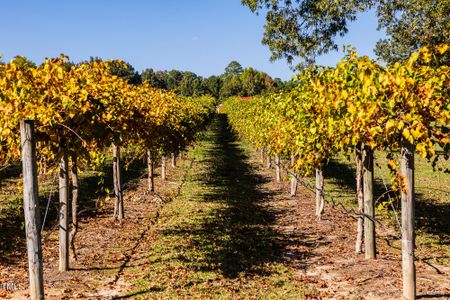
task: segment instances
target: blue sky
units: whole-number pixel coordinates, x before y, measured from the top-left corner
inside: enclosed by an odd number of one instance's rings
[[[0,54],[6,62],[16,55],[24,55],[39,64],[46,57],[54,57],[62,53],[69,55],[73,61],[85,60],[92,56],[98,56],[104,58],[120,58],[131,63],[139,72],[148,67],[158,70],[189,70],[203,76],[221,74],[228,63],[232,60],[237,60],[245,67],[253,67],[285,80],[290,79],[292,72],[285,61],[269,62],[270,53],[267,47],[260,43],[263,34],[264,16],[251,13],[249,9],[241,5],[239,0],[173,0],[169,1],[157,0],[89,0],[66,1],[34,0],[6,0],[1,3],[2,16],[0,20]],[[360,16],[357,21],[351,24],[349,34],[338,40],[340,44],[351,44],[357,47],[359,54],[374,56],[372,51],[376,41],[384,35],[376,30],[376,18],[373,11]],[[333,52],[318,59],[318,64],[333,65],[338,61],[341,54]]]

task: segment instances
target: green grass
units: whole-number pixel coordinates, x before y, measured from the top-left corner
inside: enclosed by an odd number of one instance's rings
[[[220,115],[190,154],[195,161],[189,172],[180,197],[168,204],[162,209],[156,233],[156,239],[149,250],[144,263],[147,267],[128,268],[127,273],[132,274],[136,279],[131,281],[135,289],[123,298],[180,299],[300,299],[316,294],[315,289],[309,289],[299,280],[295,278],[295,268],[280,260],[279,234],[270,228],[274,218],[259,204],[271,197],[269,193],[263,193],[260,185],[263,180],[247,161],[247,155],[227,128],[226,119]]]

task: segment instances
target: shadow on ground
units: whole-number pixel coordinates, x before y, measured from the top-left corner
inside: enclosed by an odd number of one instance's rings
[[[195,176],[197,184],[204,187],[204,192],[198,201],[221,203],[220,207],[204,218],[201,227],[196,230],[189,228],[165,231],[165,234],[194,234],[194,247],[206,254],[206,261],[193,266],[198,271],[219,271],[227,278],[236,278],[240,276],[267,275],[274,271],[269,264],[283,261],[286,247],[301,244],[304,239],[301,233],[291,232],[287,235],[272,229],[278,214],[284,214],[283,210],[270,210],[262,204],[274,200],[275,192],[271,192],[263,188],[263,184],[268,182],[270,178],[259,175],[256,169],[250,164],[248,156],[241,147],[236,137],[230,130],[226,115],[219,114],[211,125],[210,134],[203,136],[210,146],[205,149],[204,159],[200,162],[205,165],[204,172]],[[290,253],[290,259],[304,260],[306,253]]]
[[[440,237],[442,243],[448,244],[450,235],[450,218],[448,217],[450,214],[450,202],[444,202],[441,200],[431,198],[421,193],[416,193],[416,205],[415,209],[416,219],[416,227],[417,229],[425,232],[434,234]],[[348,164],[333,159],[326,167],[324,172],[325,178],[332,178],[338,185],[340,190],[343,186],[350,193],[354,193],[356,189],[355,169]],[[383,197],[382,195],[386,190],[381,180],[375,180],[374,185],[374,198],[381,202],[390,200],[385,193]],[[399,214],[401,210],[399,196],[394,204]],[[396,197],[395,193],[390,193],[392,198]],[[378,175],[378,171],[374,172]],[[387,209],[391,209],[389,205]]]
[[[209,250],[208,257],[209,265],[218,266],[226,277],[235,278],[242,272],[247,275],[255,273],[262,275],[266,272],[265,263],[280,260],[281,252],[280,235],[271,229],[275,216],[260,206],[262,202],[271,200],[274,195],[262,189],[261,185],[270,180],[257,174],[248,161],[248,157],[239,146],[234,134],[229,130],[226,115],[219,115],[213,125],[213,146],[208,151],[206,155],[209,159],[207,163],[207,174],[203,176],[204,184],[213,187],[204,196],[204,201],[216,201],[226,204],[210,218],[206,219],[203,225],[204,236],[198,240],[200,247]]]
[[[0,189],[1,200],[0,207],[2,208],[0,216],[0,264],[15,264],[23,259],[23,253],[26,253],[23,207],[22,205],[23,199],[19,185],[21,174],[21,167],[19,163],[3,171],[1,175],[4,181],[3,185],[3,189]],[[103,168],[100,176],[92,172],[80,175],[80,190],[79,201],[80,223],[84,217],[102,214],[108,214],[112,212],[105,210],[100,211],[96,209],[98,199],[106,197],[106,193],[104,189],[99,188],[101,182],[108,187],[112,187],[112,163],[107,162]],[[43,186],[41,181],[40,183],[39,190],[41,222],[43,222],[46,209],[48,204],[48,212],[45,221],[45,229],[49,230],[54,229],[57,221],[58,202],[59,196],[57,185],[57,178],[52,177],[44,180],[47,183]],[[146,164],[139,160],[133,160],[125,171],[123,169],[123,184],[128,187],[132,186],[135,179],[140,177],[145,173]],[[43,239],[45,240],[46,234],[44,232]]]

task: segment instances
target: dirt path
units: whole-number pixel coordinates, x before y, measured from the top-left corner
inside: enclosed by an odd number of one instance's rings
[[[44,245],[45,288],[48,299],[358,299],[401,299],[400,252],[386,243],[392,236],[390,229],[381,229],[378,245],[379,260],[369,261],[353,253],[354,220],[328,207],[323,221],[317,222],[314,215],[314,201],[309,191],[300,188],[299,196],[288,197],[288,182],[274,183],[272,170],[268,170],[259,163],[256,152],[249,151],[229,132],[225,117],[219,116],[208,131],[176,170],[170,170],[168,183],[157,182],[159,195],[146,193],[146,179],[136,180],[125,193],[126,221],[121,225],[110,219],[112,207],[108,206],[95,216],[83,218],[77,244],[78,259],[70,272],[61,275],[57,271],[57,233],[53,233]],[[450,296],[450,271],[448,267],[437,266],[441,274],[427,264],[418,262],[418,294],[428,299],[444,299]],[[27,285],[26,263],[23,257],[16,264],[0,265],[1,276],[23,288]],[[12,299],[26,299],[27,290],[9,291],[2,289],[0,295]]]

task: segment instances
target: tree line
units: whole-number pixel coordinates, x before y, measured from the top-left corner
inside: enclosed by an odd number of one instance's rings
[[[273,78],[266,73],[251,67],[245,68],[237,61],[231,61],[224,70],[223,74],[204,77],[190,71],[182,71],[174,69],[169,71],[165,70],[155,70],[152,68],[147,68],[140,73],[129,63],[119,60],[109,60],[110,73],[122,78],[128,82],[135,85],[143,83],[147,83],[150,87],[173,91],[179,95],[187,97],[196,97],[206,95],[210,95],[217,99],[222,99],[234,96],[241,96],[245,97],[258,95],[264,92],[282,89],[293,84],[292,81],[285,82],[279,78]],[[31,67],[36,68],[37,66],[34,62],[22,56],[17,56],[12,60],[20,67]],[[91,62],[101,60],[99,57],[91,57],[86,62]],[[76,64],[72,62],[67,62],[68,66]]]
[[[174,90],[179,94],[185,96],[211,95],[218,99],[227,98],[233,96],[253,96],[277,88],[282,88],[285,84],[280,78],[272,79],[267,73],[251,68],[243,68],[240,63],[236,61],[231,61],[225,69],[223,74],[219,75],[214,75],[205,78],[189,71],[185,72],[177,70],[165,71],[156,71],[150,68],[143,71],[141,75],[141,80],[148,83],[154,87],[170,90]]]

